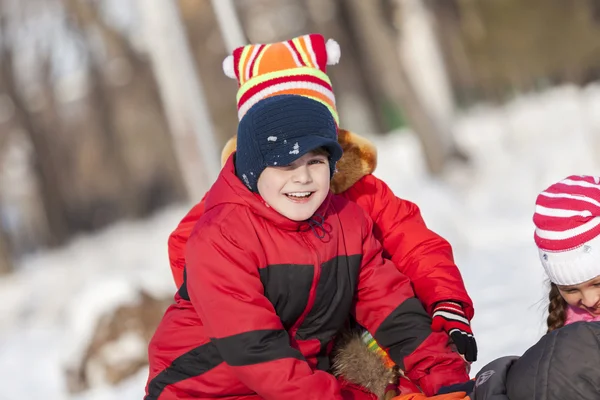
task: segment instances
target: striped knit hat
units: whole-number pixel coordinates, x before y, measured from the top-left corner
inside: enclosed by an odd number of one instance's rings
[[[332,85],[326,73],[326,66],[338,63],[341,51],[338,44],[334,40],[325,41],[322,35],[311,34],[281,42],[269,44],[251,44],[237,49],[223,61],[223,68],[227,76],[238,80],[239,86],[237,97],[239,122],[235,158],[236,174],[251,191],[257,192],[258,178],[265,168],[289,165],[302,156],[318,148],[323,148],[328,151],[331,177],[334,173],[336,164],[343,154],[337,136],[339,122]]]
[[[551,281],[559,285],[576,285],[592,279],[600,275],[600,177],[588,176],[570,176],[565,179],[552,185],[537,196],[535,212],[533,219],[536,228],[534,236],[535,242],[538,247],[541,261]]]
[[[272,96],[286,94],[305,96],[321,103],[327,107],[339,126],[339,119],[335,104],[335,99],[331,83],[326,70],[326,65],[336,65],[339,61],[341,53],[338,43],[331,39],[326,42],[321,34],[309,34],[285,41],[269,44],[252,44],[238,48],[224,60],[223,67],[225,74],[232,79],[237,79],[239,86],[237,97],[238,117],[240,121],[250,108],[262,100]]]

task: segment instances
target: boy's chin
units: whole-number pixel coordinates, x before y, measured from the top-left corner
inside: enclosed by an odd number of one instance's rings
[[[279,210],[280,214],[293,221],[300,222],[309,220],[314,214],[318,208],[311,203],[305,204],[289,204],[285,209]]]
[[[314,210],[311,206],[312,211],[306,210],[305,212],[304,210],[295,212],[290,212],[283,214],[284,216],[293,221],[300,222],[305,221],[309,219],[313,216],[316,211],[316,207]]]

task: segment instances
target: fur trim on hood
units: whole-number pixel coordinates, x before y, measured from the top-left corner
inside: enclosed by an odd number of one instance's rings
[[[331,188],[333,193],[340,194],[348,189],[364,176],[373,173],[377,164],[377,152],[375,146],[367,139],[362,137],[355,133],[342,129],[338,129],[338,141],[343,150],[343,156],[337,164],[337,171],[334,175],[331,181]],[[225,145],[221,154],[221,164],[224,165],[229,156],[235,151],[237,142],[237,137],[232,137]]]
[[[348,382],[359,385],[376,395],[378,399],[386,399],[386,387],[392,382],[397,383],[398,373],[392,369],[388,368],[377,354],[369,349],[361,337],[361,332],[354,330],[347,330],[337,339],[336,346],[332,355],[332,373],[336,376],[342,376]]]

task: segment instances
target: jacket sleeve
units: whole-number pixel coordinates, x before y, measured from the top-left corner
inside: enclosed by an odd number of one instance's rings
[[[400,271],[411,280],[416,296],[423,304],[430,315],[436,303],[445,300],[454,300],[463,304],[468,318],[472,319],[474,313],[472,300],[467,293],[460,271],[454,262],[451,245],[443,238],[427,227],[416,204],[409,201],[398,198],[384,182],[372,175],[367,175],[349,189],[351,197],[368,212],[374,223],[374,232],[376,237],[382,244],[384,251],[384,257],[391,259]]]
[[[235,232],[224,232],[217,225],[202,227],[202,231],[191,235],[186,252],[188,292],[193,305],[204,324],[206,332],[216,346],[220,354],[241,382],[264,399],[304,399],[313,398],[341,400],[339,384],[333,375],[320,371],[313,371],[299,350],[291,346],[288,333],[284,328],[271,303],[265,296],[259,273],[258,258],[247,249],[257,245],[249,243],[251,232],[242,233],[237,226]]]
[[[471,395],[473,400],[489,399],[494,400],[508,399],[507,377],[510,370],[519,357],[513,356],[505,356],[491,362],[482,368],[476,375],[476,386]]]
[[[183,273],[185,266],[185,248],[189,237],[197,222],[204,213],[206,193],[200,203],[196,204],[180,222],[176,229],[170,234],[168,241],[168,252],[171,270],[176,287],[180,288],[184,280]]]
[[[466,364],[459,354],[452,351],[448,344],[449,338],[445,332],[431,332],[431,317],[427,314],[422,305],[414,296],[409,279],[397,270],[392,262],[383,258],[381,248],[371,232],[372,224],[365,214],[363,226],[363,257],[359,276],[356,296],[355,315],[357,322],[369,330],[379,345],[385,349],[390,357],[404,372],[407,377],[418,385],[428,395],[433,395],[442,387],[469,380],[466,368]]]

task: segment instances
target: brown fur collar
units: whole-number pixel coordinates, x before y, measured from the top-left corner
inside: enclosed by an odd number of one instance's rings
[[[342,129],[338,129],[338,140],[343,150],[343,155],[337,165],[337,171],[334,175],[331,182],[331,188],[334,193],[338,194],[344,192],[348,189],[364,176],[373,173],[377,164],[377,152],[375,146],[367,139],[362,137],[355,133]],[[236,148],[237,138],[233,136],[225,145],[221,154],[221,162],[223,166],[226,161]]]

